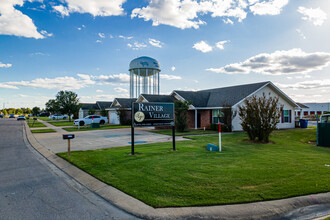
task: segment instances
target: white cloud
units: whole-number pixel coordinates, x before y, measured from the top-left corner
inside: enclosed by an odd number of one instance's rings
[[[220,41],[216,43],[216,47],[220,49],[220,50],[224,50],[224,44],[229,43],[227,42],[231,42],[226,40],[224,41]]]
[[[22,37],[32,38],[39,39],[46,38],[40,33],[39,33],[32,19],[15,8],[17,6],[21,7],[25,4],[25,0],[0,0],[0,35],[12,35]],[[29,0],[32,1],[34,0]]]
[[[147,47],[147,45],[143,43],[135,42],[132,44],[129,43],[126,45],[134,50],[137,50]]]
[[[133,38],[132,36],[126,36],[128,37],[121,35],[120,35],[117,37],[124,39],[125,40],[129,40]]]
[[[66,76],[62,77],[50,78],[39,78],[29,81],[18,81],[2,83],[5,86],[9,86],[8,88],[16,89],[19,87],[43,88],[48,89],[69,90],[77,90],[96,83],[92,80],[91,80],[90,76],[82,74],[77,74],[78,78]]]
[[[1,62],[0,63],[0,68],[8,68],[12,67],[12,64],[8,63],[9,64],[5,64]]]
[[[103,33],[98,33],[98,36],[101,38],[105,38],[105,34]]]
[[[0,88],[14,89],[20,89],[16,86],[9,85],[5,83],[0,83]]]
[[[234,23],[231,19],[227,18],[226,19],[222,19],[222,21],[226,24],[233,24]]]
[[[88,13],[94,16],[114,16],[123,15],[124,13],[124,9],[123,11],[122,4],[127,1],[125,0],[112,0],[108,1],[102,0],[64,0],[64,2],[68,5],[66,6],[61,5],[53,6],[53,8],[63,16],[67,16],[71,13]]]
[[[119,84],[117,83],[127,84],[129,82],[129,78],[130,78],[128,74],[124,73],[120,73],[120,74],[111,75],[107,75],[91,76],[92,79],[99,82],[109,84]]]
[[[281,84],[277,83],[276,85],[280,87],[282,89],[312,89],[325,88],[329,88],[330,90],[330,79],[324,79],[320,80],[311,80],[299,82],[292,84]]]
[[[98,93],[103,93],[104,91],[99,89],[95,91]]]
[[[60,13],[62,17],[67,16],[69,16],[70,12],[70,10],[62,5],[56,5],[58,6],[53,6],[53,8],[55,11]]]
[[[43,30],[40,32],[43,36],[48,37],[52,37],[53,35],[53,33],[48,33],[47,31]]]
[[[176,67],[174,66],[172,66],[171,69],[173,71],[175,71]]]
[[[244,20],[249,12],[251,12],[256,15],[279,15],[283,7],[287,5],[288,0],[272,0],[259,2],[259,0],[205,0],[201,1],[195,0],[149,0],[149,4],[145,7],[133,9],[131,16],[131,18],[141,18],[147,21],[152,21],[152,26],[157,26],[161,24],[176,27],[181,29],[192,28],[198,29],[202,25],[207,24],[200,17],[206,14],[210,13],[212,17],[222,17],[224,23],[234,24],[230,18],[236,18],[240,23]]]
[[[214,49],[211,46],[204,41],[200,41],[200,42],[195,43],[193,47],[195,49],[200,51],[204,53],[210,52]]]
[[[179,0],[151,0],[148,6],[141,8],[136,8],[132,10],[131,18],[137,17],[142,18],[146,21],[153,20],[152,26],[158,26],[159,24],[163,24],[172,26],[183,29],[188,28],[199,28],[199,25],[206,23],[200,20],[196,19],[199,16],[196,14],[202,11],[201,4],[193,0],[187,0],[183,1]]]
[[[198,80],[194,80],[195,83],[199,83],[199,81]]]
[[[102,41],[100,40],[96,40],[96,43],[102,43]]]
[[[119,73],[121,74],[107,75],[98,75],[98,76],[83,74],[77,74],[77,77],[70,77],[68,76],[52,78],[39,78],[29,81],[18,81],[6,82],[0,83],[0,88],[19,89],[19,87],[43,88],[46,89],[69,90],[78,90],[84,88],[88,86],[97,84],[101,85],[106,84],[111,84],[115,85],[122,84],[127,84],[129,81],[129,75],[125,73]],[[95,92],[103,92],[102,90],[98,90]]]
[[[272,0],[268,1],[265,1],[259,2],[251,6],[250,5],[250,10],[256,15],[277,15],[281,13],[282,8],[288,4],[289,0]]]
[[[327,14],[322,10],[319,8],[314,8],[316,9],[311,8],[307,8],[300,6],[297,11],[303,15],[302,19],[308,21],[312,22],[315,26],[321,26],[327,18]]]
[[[161,74],[160,73],[160,77],[161,79],[172,80],[178,80],[182,79],[182,77],[173,75]]]
[[[114,87],[114,91],[118,93],[128,93],[128,90],[120,87],[116,87],[115,89]]]
[[[302,31],[300,29],[296,29],[296,31],[302,39],[306,39],[306,37]]]
[[[276,51],[270,54],[264,53],[257,55],[239,63],[235,63],[231,64],[218,68],[210,68],[206,70],[218,73],[235,74],[248,74],[252,72],[269,75],[299,74],[305,74],[312,71],[317,70],[321,70],[330,63],[330,53],[321,52],[307,53],[298,48],[285,51]]]
[[[161,48],[163,43],[158,40],[150,38],[149,39],[149,44],[153,45],[152,46]]]

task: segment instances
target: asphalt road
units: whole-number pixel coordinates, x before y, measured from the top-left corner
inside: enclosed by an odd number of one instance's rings
[[[75,181],[45,159],[30,146],[24,142],[22,128],[24,123],[13,119],[4,118],[0,120],[0,219],[98,219],[136,219],[135,217],[121,210],[110,204]]]

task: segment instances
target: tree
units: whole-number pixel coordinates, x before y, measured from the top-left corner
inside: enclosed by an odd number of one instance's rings
[[[175,100],[174,102],[175,108],[175,126],[177,130],[178,131],[183,132],[187,127],[188,121],[188,117],[187,115],[190,103],[187,101],[182,102],[184,101]]]
[[[46,107],[46,111],[52,113],[59,113],[60,111],[60,107],[58,102],[54,99],[50,99],[45,105]]]
[[[245,105],[239,107],[239,114],[241,121],[241,125],[244,131],[246,131],[250,139],[250,140],[254,141],[258,138],[258,142],[262,142],[267,143],[269,142],[269,137],[272,131],[276,129],[277,124],[280,122],[281,112],[283,107],[278,105],[279,99],[278,97],[271,97],[269,92],[269,97],[264,94],[260,97],[253,96],[245,100]]]
[[[2,111],[4,115],[7,115],[8,113],[6,109],[3,109]]]
[[[79,111],[80,107],[81,109],[81,104],[79,104],[79,99],[77,94],[71,91],[61,91],[57,93],[55,101],[58,103],[60,110],[61,113],[64,114],[68,114],[69,118],[69,121],[71,121],[71,115]]]
[[[129,125],[131,124],[131,120],[128,117],[127,111],[125,107],[124,106],[120,106],[116,111],[117,115],[121,125]]]
[[[104,108],[102,108],[100,114],[101,112],[101,116],[106,117],[108,116],[108,111]]]
[[[96,111],[94,108],[90,107],[88,110],[88,115],[94,115]]]
[[[40,108],[36,106],[32,108],[32,113],[35,117],[36,116],[40,113]]]

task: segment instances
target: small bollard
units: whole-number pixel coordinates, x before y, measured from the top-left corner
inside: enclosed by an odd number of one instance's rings
[[[75,138],[75,135],[73,134],[63,134],[63,140],[67,139],[68,141],[68,150],[67,155],[70,156],[70,140]]]

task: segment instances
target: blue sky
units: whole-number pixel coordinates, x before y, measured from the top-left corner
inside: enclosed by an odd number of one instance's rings
[[[44,107],[44,103],[55,96],[57,92],[64,89],[75,91],[82,102],[111,101],[116,97],[128,97],[128,66],[130,61],[139,56],[149,56],[158,60],[161,67],[161,93],[168,94],[174,89],[197,90],[264,81],[270,80],[295,100],[301,102],[330,102],[330,66],[330,21],[330,2],[326,0],[203,0],[146,0],[142,1],[124,0],[65,0],[59,1],[25,0],[0,0],[0,107],[30,107],[37,106]]]

